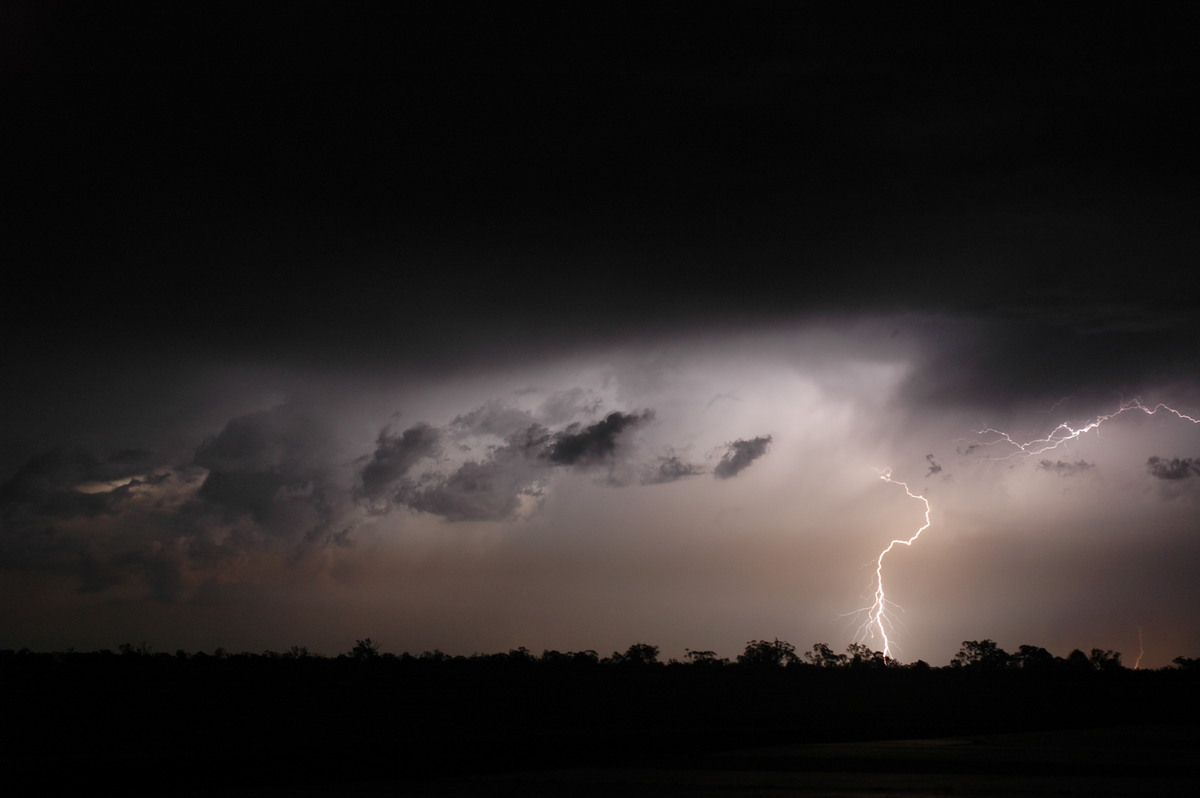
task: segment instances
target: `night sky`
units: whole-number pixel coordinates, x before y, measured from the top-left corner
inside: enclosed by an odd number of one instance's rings
[[[1111,648],[1154,668],[1200,652],[1200,425],[1167,413],[1128,412],[1049,452],[1023,455],[984,428],[1036,440],[1064,422],[1078,427],[1136,398],[1200,418],[1197,148],[1200,12],[1194,4],[746,2],[730,3],[195,3],[98,5],[27,2],[0,9],[3,172],[0,445],[0,648],[93,649],[144,641],[155,650],[345,650],[367,635],[388,651],[623,650],[634,641],[734,656],[753,638],[843,647],[858,638],[880,549],[922,525],[922,505],[879,478],[885,468],[932,504],[931,526],[914,546],[890,553],[885,569],[896,659],[946,664],[965,638],[1069,650]]]

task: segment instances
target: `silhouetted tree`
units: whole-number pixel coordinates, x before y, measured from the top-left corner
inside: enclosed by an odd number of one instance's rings
[[[507,659],[510,663],[517,664],[530,664],[536,662],[537,658],[526,648],[522,646],[515,649],[511,649],[507,654]]]
[[[634,643],[622,654],[615,652],[610,659],[611,663],[636,666],[658,665],[659,646],[640,643]]]
[[[574,663],[578,665],[595,665],[599,663],[600,659],[596,651],[590,649],[581,651],[568,653]]]
[[[718,658],[715,652],[710,650],[697,650],[685,649],[685,658],[689,664],[701,666],[716,666],[728,664],[728,660],[724,658]]]
[[[775,638],[773,641],[760,641],[756,640],[748,642],[745,651],[737,657],[738,664],[756,667],[782,667],[790,665],[798,661],[793,644]]]
[[[1021,644],[1016,653],[1012,655],[1012,665],[1022,670],[1044,670],[1054,667],[1056,658],[1049,651],[1041,647]]]
[[[1092,648],[1088,658],[1090,663],[1095,670],[1105,672],[1121,670],[1123,667],[1120,662],[1121,653],[1110,650],[1104,650],[1097,648]]]
[[[569,653],[565,654],[557,650],[544,650],[538,661],[544,664],[558,666],[567,665],[572,663],[572,658]]]
[[[356,640],[356,643],[349,655],[354,659],[362,661],[377,659],[380,655],[379,646],[368,637],[367,638]]]
[[[804,653],[804,659],[809,663],[816,666],[825,668],[842,666],[846,664],[847,659],[846,655],[834,653],[830,646],[824,643],[818,643],[813,646],[812,651]]]
[[[951,666],[957,668],[971,668],[985,670],[996,670],[1009,666],[1012,657],[989,638],[981,641],[963,641],[962,646],[951,662]]]
[[[880,651],[876,651],[861,643],[851,643],[847,648],[847,652],[845,656],[846,664],[852,667],[884,667],[888,664],[885,655]]]

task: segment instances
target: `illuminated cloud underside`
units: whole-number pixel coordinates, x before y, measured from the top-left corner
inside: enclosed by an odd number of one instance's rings
[[[671,656],[698,647],[736,654],[746,639],[778,636],[798,643],[847,643],[863,631],[892,658],[946,662],[962,640],[991,637],[1010,647],[1029,642],[1055,650],[1090,645],[1129,650],[1143,628],[1150,665],[1190,649],[1196,617],[1177,600],[1190,582],[1196,493],[1188,452],[1200,451],[1200,435],[1189,420],[1170,414],[1126,413],[1085,434],[1015,450],[1016,458],[1000,459],[996,433],[977,434],[979,408],[927,407],[908,398],[930,361],[921,341],[897,344],[885,319],[876,325],[803,327],[789,333],[753,333],[719,343],[704,337],[612,351],[455,385],[358,386],[350,402],[313,393],[237,414],[178,455],[117,448],[115,454],[57,453],[29,460],[0,489],[6,521],[2,564],[26,590],[5,630],[32,643],[53,639],[37,628],[43,607],[65,599],[78,606],[78,621],[62,631],[83,645],[109,645],[131,627],[165,647],[304,645],[336,652],[348,631],[371,635],[396,650],[619,649],[635,639],[653,641]],[[878,481],[881,464],[915,497],[929,500],[932,526],[917,544],[881,557],[881,546],[922,529],[918,503]],[[1047,408],[1019,409],[1006,428],[1029,439],[1047,434]],[[872,595],[877,603],[862,630],[846,613]],[[1142,582],[1156,587],[1130,594],[1124,585]],[[1051,417],[1071,417],[1069,401]]]

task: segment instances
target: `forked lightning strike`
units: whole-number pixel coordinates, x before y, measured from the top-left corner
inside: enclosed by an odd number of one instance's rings
[[[1064,422],[1058,425],[1046,436],[1022,443],[1005,432],[991,428],[976,431],[975,435],[991,435],[992,439],[970,445],[967,452],[983,447],[1007,445],[1016,449],[1005,456],[986,458],[993,460],[1007,460],[1015,457],[1026,458],[1045,453],[1098,428],[1106,422],[1129,411],[1138,411],[1151,416],[1163,412],[1194,424],[1200,424],[1200,420],[1161,403],[1149,407],[1136,398],[1122,403],[1114,412],[1099,416],[1078,428]],[[898,545],[911,546],[931,524],[931,506],[924,496],[913,493],[906,483],[893,479],[890,467],[880,472],[880,478],[886,482],[900,486],[910,498],[921,501],[925,505],[924,524],[907,539],[898,538],[891,541],[880,553],[875,562],[875,589],[873,603],[853,614],[866,614],[866,620],[859,629],[859,640],[873,639],[877,634],[883,645],[881,652],[885,659],[891,659],[891,641],[888,633],[894,626],[888,612],[889,606],[897,606],[886,597],[883,579],[883,565],[885,557]],[[1141,650],[1135,667],[1140,665],[1141,655]],[[1139,645],[1142,643],[1139,629]]]
[[[931,506],[924,496],[913,493],[906,483],[892,479],[892,470],[888,468],[880,472],[880,478],[889,483],[901,486],[910,498],[921,501],[925,506],[924,523],[916,532],[906,539],[895,538],[877,556],[875,571],[875,591],[873,604],[859,611],[867,613],[867,618],[859,632],[862,639],[872,638],[877,634],[882,642],[882,653],[885,659],[891,659],[891,642],[888,635],[892,623],[887,613],[887,609],[890,603],[886,596],[883,580],[883,562],[887,554],[898,545],[911,546],[931,524]]]

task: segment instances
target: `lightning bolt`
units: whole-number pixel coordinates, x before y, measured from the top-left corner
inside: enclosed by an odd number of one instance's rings
[[[999,445],[1008,445],[1016,449],[1004,457],[994,457],[985,459],[1000,460],[1015,457],[1029,457],[1038,455],[1057,448],[1067,442],[1078,439],[1083,435],[1097,429],[1108,421],[1130,411],[1138,411],[1151,416],[1164,412],[1194,424],[1200,424],[1200,420],[1183,413],[1162,403],[1150,407],[1142,403],[1140,399],[1136,398],[1122,403],[1116,411],[1099,416],[1077,428],[1067,423],[1061,423],[1045,436],[1023,443],[1016,440],[1007,433],[991,428],[976,431],[975,435],[990,435],[992,439],[972,444],[968,451],[977,447],[989,447]]]
[[[910,537],[893,539],[880,553],[875,562],[875,587],[873,604],[859,610],[855,614],[866,613],[866,619],[860,629],[859,639],[874,639],[877,635],[882,642],[882,653],[886,661],[891,659],[891,641],[887,632],[893,629],[893,623],[888,613],[889,606],[898,606],[887,599],[883,577],[883,566],[886,556],[896,547],[900,545],[911,547],[931,524],[931,505],[924,496],[913,493],[907,483],[892,479],[892,470],[888,468],[880,471],[880,479],[890,484],[899,485],[911,499],[918,500],[924,504],[924,523]]]
[[[1024,459],[1045,453],[1097,429],[1105,423],[1125,413],[1139,411],[1148,416],[1164,413],[1194,424],[1200,424],[1200,420],[1162,403],[1148,406],[1138,398],[1122,402],[1112,413],[1100,415],[1078,427],[1065,422],[1058,425],[1043,437],[1024,442],[1014,439],[1010,434],[990,427],[974,432],[978,436],[991,436],[988,440],[972,443],[967,449],[967,454],[981,447],[1008,446],[1014,450],[1003,456],[984,458],[990,460],[1005,460],[1017,457]],[[863,616],[867,619],[860,626],[858,637],[860,641],[878,638],[882,643],[882,653],[886,661],[890,660],[892,642],[888,632],[894,631],[894,624],[889,612],[890,607],[898,606],[887,598],[883,576],[884,560],[892,550],[901,545],[911,547],[931,525],[931,505],[923,495],[914,493],[906,483],[893,479],[891,468],[879,472],[881,480],[901,487],[909,498],[922,502],[924,506],[924,522],[909,538],[896,538],[889,542],[875,560],[874,581],[875,588],[872,604],[848,614]],[[1135,669],[1139,666],[1144,649],[1139,628],[1139,654]]]

